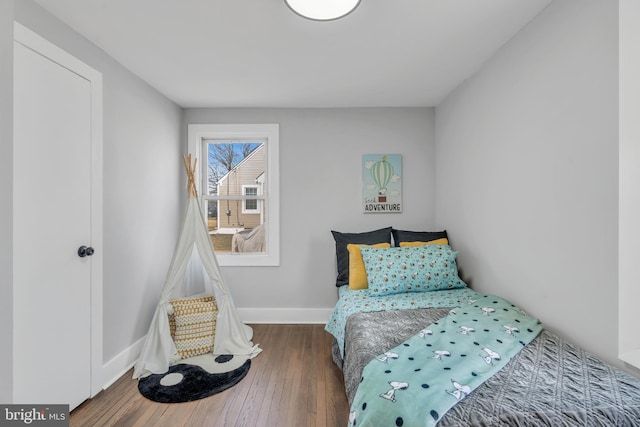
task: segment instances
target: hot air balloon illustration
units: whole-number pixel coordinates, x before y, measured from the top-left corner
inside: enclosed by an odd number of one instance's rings
[[[363,210],[366,213],[398,213],[402,212],[402,158],[400,154],[365,154],[362,156]]]
[[[387,192],[387,186],[393,175],[394,171],[393,166],[387,161],[387,157],[383,155],[382,160],[373,163],[370,169],[371,175],[375,183],[378,188],[378,202],[387,202],[386,190]]]

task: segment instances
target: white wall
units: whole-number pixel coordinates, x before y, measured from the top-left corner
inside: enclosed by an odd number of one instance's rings
[[[242,315],[259,315],[272,320],[282,319],[283,308],[292,310],[290,319],[299,321],[323,315],[322,322],[337,300],[335,246],[331,231],[358,232],[389,226],[408,229],[432,229],[435,217],[434,194],[435,186],[434,163],[434,133],[433,108],[346,108],[342,109],[186,109],[183,124],[212,123],[280,123],[281,266],[277,267],[223,267],[223,274],[230,287],[236,306],[242,309]],[[403,214],[363,214],[360,207],[362,190],[361,173],[362,154],[401,153],[403,163]],[[254,314],[252,308],[266,309]]]
[[[559,0],[552,3],[484,65],[482,70],[454,91],[436,110],[437,223],[451,230],[464,276],[476,290],[502,295],[541,319],[547,327],[609,361],[617,364],[618,274],[617,266],[618,184],[618,2],[595,0],[573,1]]]
[[[13,286],[13,232],[12,228],[13,220],[13,107],[13,34],[14,0],[0,0],[0,201],[0,263],[0,340],[3,344],[0,348],[1,381],[0,382],[0,402],[12,402],[13,380],[13,349],[11,344],[13,340]]]
[[[21,0],[15,3],[16,20],[103,73],[104,97],[104,248],[95,248],[104,251],[104,293],[103,321],[104,329],[103,360],[106,365],[146,334],[152,314],[158,300],[174,247],[182,210],[179,198],[182,175],[180,132],[182,109],[125,69],[109,56],[30,0]],[[122,374],[110,371],[107,376]],[[133,356],[127,353],[122,360]],[[124,366],[117,366],[109,369],[120,369]]]
[[[636,0],[621,0],[619,13],[620,21],[619,51],[620,55],[620,79],[619,83],[620,101],[619,198],[619,302],[620,306],[619,323],[619,351],[622,359],[640,368],[640,334],[638,334],[638,324],[640,320],[637,303],[640,299],[640,288],[637,281],[640,276],[640,264],[638,260],[640,253],[640,175],[640,108],[640,54],[638,47],[640,43],[640,3]]]

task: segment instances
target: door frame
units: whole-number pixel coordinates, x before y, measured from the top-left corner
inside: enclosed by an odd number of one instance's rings
[[[21,24],[14,20],[14,41],[51,60],[85,79],[90,83],[91,105],[91,175],[90,179],[91,187],[91,244],[96,250],[91,259],[91,327],[90,347],[91,359],[90,388],[92,397],[102,390],[104,384],[103,349],[103,215],[102,209],[103,205],[103,89],[102,74],[70,54]]]

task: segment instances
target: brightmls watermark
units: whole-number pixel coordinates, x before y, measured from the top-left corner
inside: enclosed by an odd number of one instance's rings
[[[11,405],[0,405],[0,427],[28,426],[47,427],[69,427],[69,405],[23,405],[13,404]]]

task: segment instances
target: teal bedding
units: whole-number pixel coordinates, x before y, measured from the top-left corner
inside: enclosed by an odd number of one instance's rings
[[[382,296],[371,296],[369,289],[355,290],[349,290],[347,286],[341,286],[339,290],[339,299],[324,329],[333,335],[338,345],[341,357],[344,357],[344,339],[346,323],[349,316],[356,313],[426,308],[458,307],[464,302],[482,295],[466,287],[458,289],[424,292],[401,293]]]
[[[506,365],[513,357],[542,331],[542,324],[536,319],[527,315],[508,301],[493,295],[481,295],[474,292],[443,318],[426,327],[405,342],[370,361],[363,370],[360,384],[353,399],[350,414],[350,425],[365,426],[395,425],[414,426],[434,426],[447,411]]]

